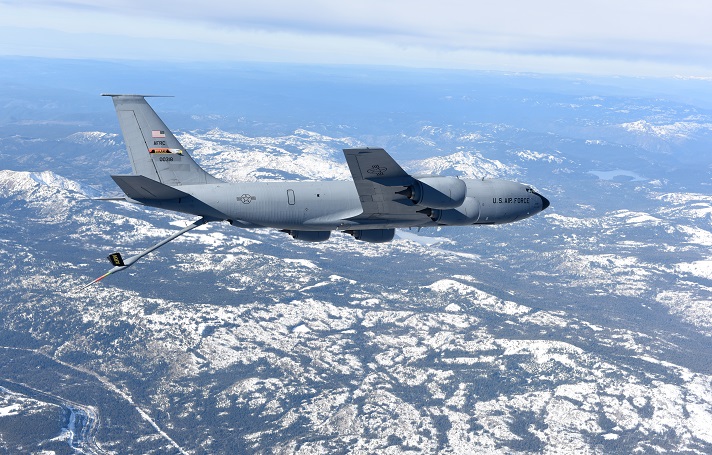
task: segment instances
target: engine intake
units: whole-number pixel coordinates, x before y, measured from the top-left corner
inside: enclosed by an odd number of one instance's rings
[[[459,207],[464,202],[467,192],[467,187],[465,182],[457,177],[425,177],[415,180],[414,183],[398,193],[405,196],[416,204],[437,209],[449,209]]]
[[[460,225],[470,225],[475,223],[479,220],[480,212],[480,205],[478,200],[472,197],[467,197],[461,205],[457,208],[444,210],[427,208],[420,211],[430,217],[432,220],[441,225],[457,226]]]

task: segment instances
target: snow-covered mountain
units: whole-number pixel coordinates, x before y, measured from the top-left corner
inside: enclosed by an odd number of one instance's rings
[[[117,134],[90,127],[55,137],[0,136],[0,248],[2,285],[0,363],[0,447],[8,452],[151,453],[709,453],[712,449],[712,266],[712,203],[702,163],[686,169],[675,155],[650,155],[621,124],[654,120],[653,100],[610,98],[602,94],[553,98],[530,93],[516,104],[535,113],[542,107],[564,127],[554,132],[537,130],[516,116],[491,122],[424,119],[417,127],[399,129],[379,143],[358,134],[359,126],[305,125],[272,135],[239,125],[230,130],[225,116],[202,116],[195,122],[222,122],[219,127],[177,127],[182,142],[206,169],[228,180],[349,179],[341,148],[384,145],[410,172],[513,178],[536,185],[553,201],[546,213],[512,225],[403,232],[390,244],[369,244],[335,233],[327,243],[301,243],[280,232],[211,224],[190,232],[127,270],[81,292],[77,288],[108,270],[107,253],[139,251],[185,225],[189,218],[123,203],[90,200],[117,191],[107,174],[129,172],[128,159]],[[419,155],[408,156],[406,144],[419,144]],[[698,145],[705,135],[679,139]]]

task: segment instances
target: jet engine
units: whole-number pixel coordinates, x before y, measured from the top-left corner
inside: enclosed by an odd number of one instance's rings
[[[461,225],[471,225],[478,221],[480,214],[480,205],[478,200],[472,197],[467,197],[459,207],[445,210],[427,208],[420,211],[430,217],[432,220],[441,225],[448,225],[452,226]]]
[[[465,199],[467,191],[466,183],[462,180],[455,177],[441,176],[437,177],[425,177],[415,180],[414,183],[398,193],[405,196],[416,204],[437,209],[448,209],[459,207]]]
[[[319,242],[329,240],[331,232],[329,231],[312,231],[290,230],[284,230],[283,232],[290,234],[294,239],[303,241],[312,242]]]
[[[394,237],[395,233],[395,229],[376,229],[372,230],[349,230],[345,232],[351,235],[356,239],[362,241],[373,243],[381,243],[390,242]]]

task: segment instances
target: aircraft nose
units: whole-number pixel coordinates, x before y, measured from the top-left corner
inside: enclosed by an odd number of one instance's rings
[[[542,202],[542,205],[541,212],[550,206],[550,202],[548,199],[537,192],[532,190],[530,190],[531,192],[540,198]]]
[[[538,195],[542,200],[542,211],[549,207],[550,205],[550,201],[542,195],[538,194]]]

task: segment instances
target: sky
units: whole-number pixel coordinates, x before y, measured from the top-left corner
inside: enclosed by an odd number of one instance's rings
[[[210,62],[262,61],[319,64],[347,64],[600,75],[712,77],[712,2],[697,0],[528,0],[469,1],[465,0],[299,0],[0,0],[0,55],[123,60]]]

